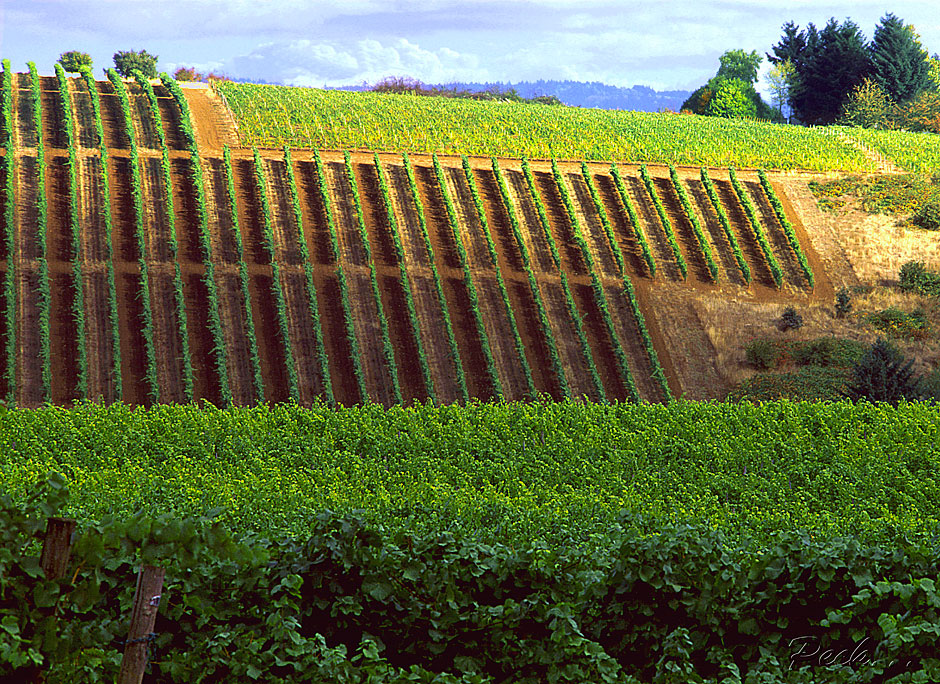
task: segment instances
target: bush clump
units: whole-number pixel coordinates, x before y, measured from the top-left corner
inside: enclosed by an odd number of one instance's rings
[[[802,327],[803,323],[803,317],[797,312],[793,306],[788,306],[786,308],[781,316],[779,325],[780,329],[784,331],[792,329],[798,329]]]
[[[920,382],[914,375],[912,370],[913,360],[907,361],[897,349],[884,338],[880,338],[873,344],[865,355],[853,368],[853,378],[844,395],[854,401],[865,399],[871,401],[882,401],[897,405],[902,399],[913,400],[921,398]]]

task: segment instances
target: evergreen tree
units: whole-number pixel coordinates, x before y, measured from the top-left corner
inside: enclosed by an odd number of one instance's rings
[[[875,31],[870,48],[870,55],[872,67],[872,77],[896,102],[904,102],[916,96],[930,86],[929,57],[918,40],[912,26],[906,24],[890,12],[884,16]]]
[[[794,63],[799,78],[791,93],[791,102],[800,120],[809,124],[830,124],[840,116],[843,104],[849,95],[871,71],[868,47],[866,41],[857,24],[848,19],[840,25],[833,17],[820,32],[810,23],[805,35],[806,45],[802,54]]]
[[[779,43],[772,47],[774,55],[765,53],[770,63],[776,65],[789,61],[795,66],[803,56],[806,46],[806,33],[800,30],[799,26],[792,22],[788,22],[783,25],[783,35]]]
[[[880,338],[853,367],[853,379],[844,396],[854,401],[862,399],[888,402],[896,405],[901,399],[916,400],[921,396],[919,379],[914,378],[912,369],[913,361],[905,361],[901,354],[884,339]]]

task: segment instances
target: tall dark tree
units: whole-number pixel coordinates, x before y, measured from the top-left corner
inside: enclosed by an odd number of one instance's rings
[[[794,64],[799,78],[791,93],[791,103],[799,119],[808,124],[829,124],[837,119],[848,96],[871,71],[867,41],[856,23],[848,19],[840,25],[833,17],[820,32],[811,23],[805,35],[806,44],[801,55]]]
[[[918,41],[912,26],[906,24],[890,12],[883,17],[874,34],[870,49],[872,72],[871,76],[897,103],[909,100],[928,88],[930,82],[928,54]]]
[[[770,63],[775,65],[780,64],[789,60],[793,65],[797,64],[803,55],[806,45],[806,36],[805,32],[801,31],[798,25],[791,21],[783,24],[783,35],[779,43],[773,46],[772,49],[774,54],[765,53]]]

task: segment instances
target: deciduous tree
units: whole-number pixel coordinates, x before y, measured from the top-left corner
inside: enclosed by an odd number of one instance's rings
[[[120,51],[115,53],[113,57],[116,70],[124,77],[130,77],[135,69],[140,71],[146,78],[156,78],[157,74],[156,67],[158,56],[149,54],[145,49],[138,51]]]
[[[91,69],[93,65],[93,61],[90,55],[86,53],[78,51],[68,51],[61,54],[58,61],[66,72],[75,73],[79,73],[86,69]]]

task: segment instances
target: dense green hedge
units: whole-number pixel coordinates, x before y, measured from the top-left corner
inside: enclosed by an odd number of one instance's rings
[[[450,355],[453,364],[458,391],[460,399],[465,402],[469,400],[469,396],[464,372],[457,343],[455,338],[451,319],[439,272],[436,266],[434,253],[427,227],[425,209],[419,194],[413,168],[407,153],[403,153],[402,157],[412,199],[415,205],[420,230],[425,248],[439,306],[441,310],[446,332]]]
[[[659,217],[669,244],[683,280],[687,277],[687,265],[677,242],[673,228],[658,193],[645,165],[640,167],[640,173],[645,187],[650,198]]]
[[[107,161],[108,155],[101,116],[100,100],[95,79],[91,70],[84,70],[81,75],[88,90],[93,112],[95,129],[99,147],[100,189],[100,208],[106,246],[106,275],[108,287],[108,317],[111,335],[112,352],[111,379],[115,401],[121,401],[123,393],[121,365],[120,334],[113,260],[112,227],[109,174]]]
[[[259,407],[224,410],[191,406],[54,408],[0,412],[5,477],[0,498],[0,536],[3,540],[0,676],[29,661],[52,665],[47,681],[108,678],[116,671],[136,569],[142,561],[167,568],[149,677],[156,681],[286,681],[315,674],[325,681],[410,681],[356,670],[368,666],[426,670],[472,681],[683,682],[882,682],[906,672],[922,672],[915,681],[937,681],[938,606],[940,418],[934,406],[821,403],[606,405],[565,402],[408,408]],[[32,541],[53,514],[77,515],[80,523],[66,580],[47,583],[36,570],[38,549]],[[868,659],[836,671],[814,657],[826,648],[851,652],[865,637]],[[66,504],[60,479],[48,494],[42,486],[46,471],[63,472],[72,497]],[[378,641],[369,658],[351,658],[368,634]],[[209,510],[219,504],[239,507],[235,515]]]
[[[726,213],[705,167],[702,167],[700,171],[701,180],[724,233],[730,244],[738,266],[746,283],[750,284],[752,278],[750,269],[744,257],[739,244],[732,230]]]
[[[2,84],[3,94],[4,146],[7,152],[3,157],[4,193],[3,238],[7,265],[3,287],[5,319],[6,323],[4,347],[5,365],[3,369],[6,390],[5,401],[9,404],[15,404],[17,395],[16,376],[16,358],[17,342],[16,335],[17,303],[15,243],[15,192],[16,160],[13,132],[12,91],[12,71],[10,61],[4,58]]]
[[[634,402],[640,399],[625,353],[610,314],[608,300],[598,275],[590,249],[583,235],[583,231],[562,175],[554,158],[552,164],[553,175],[570,223],[575,241],[579,246],[587,269],[590,274],[593,294],[605,325],[618,366],[619,372],[627,392],[627,397]],[[622,258],[620,262],[622,267]]]
[[[145,349],[145,379],[150,400],[154,402],[160,402],[160,390],[156,367],[156,355],[153,334],[153,317],[150,297],[146,242],[143,221],[144,212],[143,205],[139,154],[127,90],[123,80],[114,69],[109,69],[107,73],[113,85],[122,110],[124,130],[129,146],[131,182],[131,196],[134,213],[134,229],[137,246],[140,277],[140,286],[139,293],[142,307],[141,326]]]
[[[754,206],[745,189],[738,180],[735,169],[729,167],[729,172],[731,183],[745,213],[756,239],[759,244],[764,255],[775,284],[778,289],[782,286],[783,277],[781,269],[762,228]]]
[[[380,326],[384,357],[386,361],[392,394],[393,403],[402,403],[402,398],[397,365],[389,334],[388,323],[382,302],[370,242],[365,224],[360,195],[349,151],[345,151],[344,160],[347,180],[350,186],[356,217],[356,224],[360,241],[364,251],[364,255],[370,271],[371,288]]]
[[[69,158],[69,230],[71,237],[73,296],[72,312],[76,330],[76,394],[79,399],[87,398],[87,358],[85,340],[85,314],[83,264],[81,229],[78,213],[78,181],[77,177],[78,163],[74,132],[74,123],[68,81],[61,64],[56,63],[55,70],[59,91],[59,103],[61,111]]]
[[[518,247],[530,290],[535,303],[543,338],[548,349],[554,373],[562,398],[570,398],[570,388],[565,375],[550,322],[538,284],[531,266],[531,261],[528,250],[509,191],[508,186],[503,175],[496,157],[491,157],[491,164],[499,190],[503,206],[506,212],[515,241]]]
[[[443,169],[436,154],[433,157],[433,165],[439,188],[443,198],[445,210],[448,218],[448,223],[464,276],[464,281],[475,325],[475,329],[482,348],[493,397],[498,398],[503,398],[503,390],[501,382],[495,363],[490,342],[484,324],[482,314],[479,307],[479,299],[466,251],[461,234],[460,224]]]
[[[227,364],[227,352],[220,314],[211,243],[211,236],[208,224],[208,211],[206,201],[203,171],[188,104],[181,89],[174,79],[164,73],[159,76],[163,84],[171,94],[177,106],[180,116],[180,128],[184,135],[190,155],[191,180],[196,201],[196,210],[203,261],[206,271],[203,279],[207,292],[207,323],[213,343],[212,354],[219,383],[220,400],[223,405],[229,405],[233,401],[229,382]],[[188,341],[184,339],[184,346],[188,347]],[[164,156],[166,157],[166,148],[164,144]]]
[[[33,120],[37,135],[37,169],[36,190],[37,194],[36,241],[38,248],[38,299],[41,379],[41,397],[43,402],[50,400],[51,388],[50,310],[51,295],[48,271],[47,248],[47,225],[48,203],[45,178],[47,170],[44,135],[42,121],[41,82],[35,63],[28,62],[31,79],[31,88]]]
[[[399,275],[408,315],[411,336],[416,348],[423,381],[427,395],[436,404],[437,398],[428,362],[420,332],[420,322],[416,310],[403,247],[400,236],[398,223],[390,197],[385,171],[377,153],[374,153],[373,161],[388,227],[399,268]]]
[[[238,214],[230,148],[226,145],[223,149],[223,166],[226,182],[226,193],[227,209],[230,217],[238,261],[240,285],[245,316],[245,322],[244,330],[248,340],[250,364],[252,371],[252,382],[255,401],[261,402],[265,400],[263,380],[253,317],[247,265],[244,258],[244,251]]]
[[[337,276],[340,292],[341,304],[343,311],[347,342],[349,344],[354,376],[356,380],[359,395],[361,402],[368,402],[370,398],[365,383],[359,342],[356,336],[349,297],[348,285],[342,263],[340,248],[333,210],[330,201],[324,166],[318,151],[314,149],[314,155],[317,177],[319,198],[322,205],[330,236],[333,260],[336,265]]]
[[[758,173],[761,185],[796,256],[810,287],[814,287],[815,282],[813,273],[806,256],[801,246],[791,223],[787,217],[782,204],[764,170],[760,169]]]
[[[713,281],[718,283],[718,267],[715,261],[709,244],[702,230],[701,225],[674,165],[669,165],[671,181],[692,228],[710,274]]]
[[[566,275],[562,266],[560,256],[547,216],[544,203],[539,193],[530,167],[527,159],[523,158],[522,163],[522,169],[542,230],[550,249],[554,265],[558,272],[565,297],[568,313],[576,332],[595,390],[600,401],[606,401],[606,396],[583,326],[582,320],[577,310]]]

